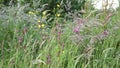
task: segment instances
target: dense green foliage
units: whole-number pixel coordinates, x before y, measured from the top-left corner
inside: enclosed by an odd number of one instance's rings
[[[33,6],[34,8],[35,3],[34,5],[35,1],[37,4],[37,7],[40,7],[40,5],[48,4],[48,7],[47,5],[48,9],[49,9],[53,10],[55,7],[56,9],[56,5],[61,3],[61,5],[63,5],[65,9],[65,10],[70,11],[74,9],[75,11],[75,9],[80,10],[83,8],[84,8],[85,0],[69,0],[71,1],[67,0],[1,0],[0,3],[6,5],[10,5],[10,3],[15,4],[20,3],[21,5],[25,5],[26,3],[30,3],[32,8]],[[38,2],[39,3],[37,3],[37,2]],[[70,6],[71,6],[71,7],[70,8]],[[68,8],[69,8],[69,9],[68,10]]]

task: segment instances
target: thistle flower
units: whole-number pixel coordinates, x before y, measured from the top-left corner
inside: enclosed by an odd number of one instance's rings
[[[106,35],[110,34],[109,33],[109,31],[108,30],[104,30],[103,34]]]
[[[74,32],[77,33],[79,32],[79,27],[75,27],[77,28],[74,28]]]

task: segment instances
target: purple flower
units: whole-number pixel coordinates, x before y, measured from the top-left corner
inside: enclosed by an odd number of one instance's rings
[[[104,30],[103,34],[106,35],[110,34],[109,33],[109,31],[108,30]]]
[[[74,32],[77,33],[79,32],[79,27],[75,27],[77,28],[74,28]]]

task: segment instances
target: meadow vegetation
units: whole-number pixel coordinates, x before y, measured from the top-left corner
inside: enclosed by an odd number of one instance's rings
[[[58,0],[58,2],[52,2],[54,1],[52,0],[20,0],[14,0],[17,2],[9,2],[12,3],[7,5],[1,4],[0,7],[0,68],[120,68],[120,15],[120,11],[118,8],[115,12],[113,11],[94,11],[89,1],[81,0],[71,0],[71,2],[68,0]],[[76,5],[80,3],[82,3],[82,5]],[[73,2],[76,2],[75,6]],[[54,6],[50,6],[53,4],[54,3]],[[3,2],[3,0],[0,1]]]

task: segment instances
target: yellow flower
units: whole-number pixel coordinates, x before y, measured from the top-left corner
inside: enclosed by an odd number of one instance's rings
[[[43,27],[45,27],[45,24],[40,25]]]
[[[60,14],[57,14],[57,17],[60,17]]]
[[[39,23],[38,28],[40,28],[43,27],[41,28],[45,27],[45,24],[40,24]]]
[[[41,28],[41,25],[39,23],[38,28]]]
[[[60,6],[58,3],[57,5],[58,9]]]
[[[64,54],[64,51],[61,52]]]
[[[34,14],[34,12],[29,11],[28,14]]]
[[[37,20],[37,22],[42,22],[39,20]]]
[[[42,13],[43,15],[47,15],[45,14],[48,12],[44,11]]]

